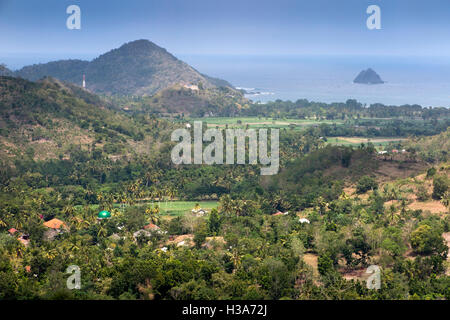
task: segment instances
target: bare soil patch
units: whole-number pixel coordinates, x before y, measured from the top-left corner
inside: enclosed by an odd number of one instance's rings
[[[412,210],[418,210],[429,211],[432,213],[445,213],[447,212],[447,208],[439,201],[435,200],[430,200],[432,201],[420,202],[414,202],[408,205],[408,207]]]
[[[388,182],[396,179],[403,178],[407,178],[420,172],[424,170],[427,166],[426,164],[419,162],[412,162],[404,163],[396,161],[379,161],[379,168],[374,172],[377,176],[377,180],[382,183]]]
[[[387,142],[394,141],[400,141],[407,140],[404,138],[375,138],[371,139],[358,137],[336,137],[339,139],[345,141],[349,143],[366,143],[370,141],[370,142],[375,143]]]
[[[318,256],[317,254],[307,253],[303,255],[303,259],[305,262],[307,264],[313,268],[313,273],[315,277],[317,277],[319,276],[318,267]]]
[[[183,243],[185,245],[191,246],[193,245],[193,241],[194,235],[192,234],[184,234],[186,235],[182,235],[174,237],[173,239],[166,242],[166,245],[174,244],[177,245],[183,245],[180,243]]]
[[[371,275],[370,273],[366,273],[366,269],[364,268],[360,269],[358,269],[347,271],[342,272],[342,275],[344,279],[349,280],[354,280],[365,281]]]

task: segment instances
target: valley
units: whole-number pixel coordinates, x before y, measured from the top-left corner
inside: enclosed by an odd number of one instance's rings
[[[351,99],[344,102],[324,103],[305,100],[254,103],[227,82],[204,75],[150,41],[137,40],[112,50],[91,61],[66,60],[26,67],[17,71],[0,68],[0,299],[49,300],[267,300],[449,300],[450,284],[448,254],[450,222],[450,111],[446,108],[430,108],[417,105],[388,106],[380,104],[365,105]],[[170,138],[175,130],[183,128],[193,142],[194,122],[201,122],[200,135],[208,129],[267,129],[279,133],[279,172],[272,175],[260,175],[262,164],[173,163],[171,153],[177,143]],[[82,271],[81,290],[67,289],[65,271],[68,265],[77,265]],[[377,290],[368,288],[366,271],[373,264],[381,269],[381,287]],[[84,73],[88,84],[84,89],[79,82]],[[248,152],[251,144],[245,142],[241,151]]]

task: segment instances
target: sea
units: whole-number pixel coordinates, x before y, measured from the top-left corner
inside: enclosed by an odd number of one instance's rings
[[[245,89],[250,94],[246,95],[249,99],[263,103],[277,99],[295,101],[299,99],[307,99],[311,101],[331,103],[336,102],[344,102],[351,98],[367,105],[377,103],[388,105],[418,104],[424,107],[450,107],[450,59],[437,57],[362,56],[328,55],[313,56],[309,55],[281,56],[275,56],[255,55],[251,56],[229,55],[185,55],[179,57],[202,73],[227,80],[236,87]],[[370,67],[376,71],[385,83],[376,85],[354,84],[353,80],[361,71]]]
[[[344,102],[351,98],[367,105],[377,103],[388,105],[418,104],[424,107],[450,107],[450,59],[442,57],[394,56],[313,55],[238,55],[174,54],[180,59],[186,62],[202,73],[226,80],[236,87],[241,88],[250,93],[245,96],[255,102],[265,103],[279,99],[294,101],[301,99],[325,103]],[[0,56],[0,62],[4,63],[11,69],[15,70],[30,64],[72,58],[91,60],[97,55],[90,54],[74,56],[58,55],[51,56],[40,54],[25,54],[21,55]],[[353,80],[359,72],[370,67],[376,71],[385,83],[376,85],[353,84]]]

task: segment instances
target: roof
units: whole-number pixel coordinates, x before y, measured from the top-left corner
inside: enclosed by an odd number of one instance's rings
[[[149,224],[145,226],[144,225],[144,229],[148,229],[155,230],[160,228],[156,225],[152,223]]]
[[[276,216],[283,215],[283,213],[279,211],[278,211],[275,213],[271,215]]]
[[[18,239],[25,247],[28,246],[30,240],[22,239],[23,238],[18,238]]]
[[[109,218],[111,217],[111,213],[108,211],[104,210],[100,212],[99,211],[98,218],[101,219]]]
[[[140,230],[139,230],[133,233],[133,236],[135,239],[142,236],[146,237],[150,237],[151,235],[151,233],[149,231],[142,229]]]
[[[67,229],[67,225],[62,221],[58,219],[54,218],[56,219],[52,219],[44,223],[44,227],[45,226],[52,229],[60,229],[62,227],[66,229]]]
[[[193,245],[193,241],[194,235],[192,234],[187,234],[183,235],[177,236],[172,240],[170,240],[166,242],[166,245],[174,244],[177,245],[180,243],[184,243],[180,245],[183,245],[188,244],[191,246]]]
[[[7,231],[11,234],[15,234],[13,233],[17,232],[17,229],[13,228],[12,228]]]

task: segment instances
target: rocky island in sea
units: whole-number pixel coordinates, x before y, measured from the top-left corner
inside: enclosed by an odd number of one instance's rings
[[[369,69],[361,71],[358,75],[354,80],[353,82],[355,83],[364,84],[383,84],[384,82],[381,78],[373,69],[369,68]]]

